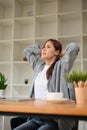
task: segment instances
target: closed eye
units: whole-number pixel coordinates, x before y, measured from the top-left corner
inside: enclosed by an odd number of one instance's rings
[[[51,48],[48,44],[45,48]]]

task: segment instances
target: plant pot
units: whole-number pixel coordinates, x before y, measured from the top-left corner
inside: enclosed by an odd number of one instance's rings
[[[87,102],[87,87],[75,87],[75,91],[76,99],[76,103],[81,104],[83,104]]]
[[[6,92],[6,90],[0,90],[0,98],[5,98]]]

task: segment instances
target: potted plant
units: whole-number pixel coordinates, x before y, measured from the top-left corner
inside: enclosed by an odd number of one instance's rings
[[[24,83],[27,84],[28,84],[29,80],[28,79],[24,79]]]
[[[80,104],[86,102],[87,100],[87,95],[86,97],[87,93],[87,72],[83,71],[81,71],[73,70],[72,73],[66,75],[66,78],[69,83],[73,83],[73,85],[75,88],[76,102]]]
[[[5,94],[6,86],[7,88],[7,82],[6,84],[7,80],[7,79],[4,74],[0,72],[0,97],[3,98],[4,98]]]

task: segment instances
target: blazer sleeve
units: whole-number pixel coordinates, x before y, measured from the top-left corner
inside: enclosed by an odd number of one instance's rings
[[[41,50],[39,45],[38,44],[34,44],[34,45],[28,48],[24,49],[24,51],[25,55],[28,60],[28,61],[31,65],[33,69],[34,69],[34,68],[36,65],[39,59]]]
[[[63,57],[62,59],[61,57],[63,68],[64,66],[64,70],[67,72],[69,72],[71,69],[77,56],[80,49],[78,45],[77,44],[72,42],[73,43],[71,43],[66,47],[66,51],[64,56]]]

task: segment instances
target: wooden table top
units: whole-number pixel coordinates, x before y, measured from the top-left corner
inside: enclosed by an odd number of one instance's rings
[[[67,101],[55,101],[39,100],[34,100],[16,101],[4,100],[0,100],[0,113],[8,112],[9,114],[9,112],[16,113],[29,113],[27,114],[31,113],[35,114],[35,113],[39,114],[56,115],[68,115],[73,116],[71,115],[78,116],[83,116],[87,117],[87,103],[82,105],[72,102],[65,100]]]

